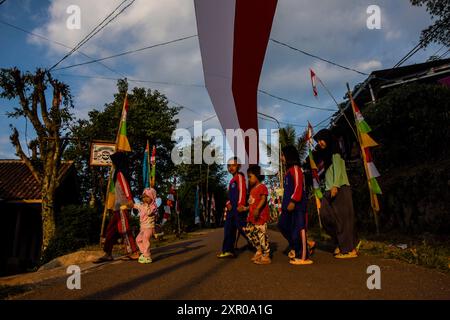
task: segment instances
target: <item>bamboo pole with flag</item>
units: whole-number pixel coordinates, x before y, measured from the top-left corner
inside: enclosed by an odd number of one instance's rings
[[[131,148],[127,136],[127,126],[126,122],[127,116],[129,110],[128,95],[126,91],[123,104],[121,116],[119,124],[119,128],[117,133],[115,142],[116,146],[116,152],[120,151],[123,152],[130,152]],[[116,176],[114,167],[111,163],[111,166],[108,179],[106,196],[105,198],[100,237],[100,245],[104,236],[104,229],[106,218],[106,214],[108,209],[112,209],[114,205],[116,188],[116,182],[112,181],[113,176]],[[124,183],[124,181],[121,182]]]
[[[146,147],[144,152],[143,165],[143,185],[144,189],[150,187],[151,176],[150,167],[150,157],[149,153],[150,151],[149,146],[149,142],[147,141]]]
[[[332,99],[348,124],[350,128],[357,139],[357,135],[352,126],[349,120],[339,104],[332,93],[331,92],[321,79],[312,69],[310,69],[311,83],[312,83],[313,93],[317,99],[318,95],[317,83],[318,81]]]
[[[373,162],[372,156],[369,148],[374,147],[378,145],[370,136],[368,133],[371,132],[371,128],[366,122],[362,114],[352,96],[349,84],[347,83],[348,94],[350,99],[353,113],[358,134],[358,141],[360,145],[361,152],[369,190],[372,210],[374,216],[377,233],[379,233],[378,214],[380,210],[378,196],[382,194],[382,192],[377,180],[380,175]]]
[[[313,147],[313,127],[308,120],[308,126],[306,138],[306,142],[308,143],[309,149],[309,159],[312,177],[313,185],[313,189],[316,205],[317,210],[320,229],[322,229],[322,224],[320,214],[321,204],[321,200],[323,195],[320,189],[320,182],[317,165],[314,160],[312,151]]]
[[[199,198],[199,187],[197,184],[195,196],[194,212],[195,218],[194,222],[196,225],[201,223],[200,218]]]
[[[151,162],[150,160],[151,166],[150,183],[150,184],[153,189],[155,185],[156,175],[156,146],[154,145],[152,149]]]

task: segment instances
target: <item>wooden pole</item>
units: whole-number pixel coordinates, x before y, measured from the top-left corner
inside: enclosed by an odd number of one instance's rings
[[[100,245],[102,245],[104,236],[104,227],[106,219],[107,207],[108,198],[111,181],[112,171],[113,173],[114,167],[112,163],[110,168],[108,180],[107,187],[104,204],[104,208],[103,213],[101,230],[100,235]],[[122,107],[121,117],[120,118],[119,127],[116,134],[115,144],[117,145],[119,135],[122,122],[124,108]],[[126,91],[124,102],[124,104],[127,98],[127,93]]]
[[[369,180],[369,174],[366,159],[364,150],[362,144],[362,140],[359,131],[358,132],[358,137],[357,135],[359,146],[360,144],[361,157],[363,161],[363,165],[365,170],[366,177],[368,185],[369,193],[371,204],[372,212],[374,216],[374,220],[376,228],[376,233],[379,234],[378,214],[377,213],[375,209],[374,211],[373,204],[373,196]],[[349,84],[347,82],[347,86],[349,97],[352,103],[353,99]],[[352,112],[354,116],[355,124],[357,123],[356,115],[354,111],[353,106],[351,106]]]
[[[350,122],[345,113],[345,111],[343,111],[335,98],[331,92],[325,85],[320,78],[316,76],[320,84],[321,84],[328,94],[332,99],[334,101],[338,108],[341,112],[349,126],[356,138],[358,139],[357,134],[353,128]]]
[[[210,218],[209,205],[208,185],[209,175],[209,164],[207,165],[206,182],[206,201],[205,203],[207,216],[208,226],[209,228],[211,223]]]

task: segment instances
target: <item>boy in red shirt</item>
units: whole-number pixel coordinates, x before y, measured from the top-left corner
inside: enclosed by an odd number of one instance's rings
[[[267,200],[268,194],[268,188],[261,182],[265,179],[261,174],[261,168],[257,165],[253,165],[248,168],[247,173],[250,189],[251,187],[250,196],[248,201],[249,207],[248,205],[249,214],[247,220],[247,225],[245,229],[248,238],[257,250],[256,254],[253,256],[252,261],[256,264],[269,264],[271,263],[269,242],[267,234],[267,223],[270,217]]]

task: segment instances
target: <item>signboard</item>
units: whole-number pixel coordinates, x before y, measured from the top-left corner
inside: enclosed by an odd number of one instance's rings
[[[116,147],[115,143],[106,141],[94,141],[91,143],[90,166],[111,166],[112,162],[110,156],[115,153]]]

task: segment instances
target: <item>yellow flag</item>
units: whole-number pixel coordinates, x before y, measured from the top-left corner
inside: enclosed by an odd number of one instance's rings
[[[360,134],[361,140],[361,147],[364,148],[368,148],[378,146],[377,142],[376,142],[366,133],[362,133]]]

